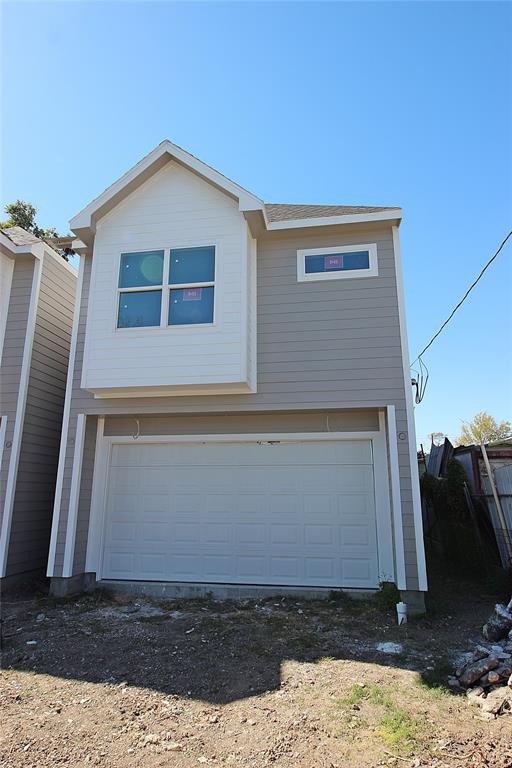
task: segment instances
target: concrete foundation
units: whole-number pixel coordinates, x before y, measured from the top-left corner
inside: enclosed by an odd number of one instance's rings
[[[330,588],[252,585],[237,585],[212,583],[208,584],[198,584],[182,582],[151,582],[102,580],[96,584],[118,594],[145,596],[155,599],[198,598],[211,597],[218,600],[234,599],[232,600],[253,599],[285,595],[297,597],[303,599],[326,599],[334,592],[343,592],[355,599],[366,599],[371,597],[375,591],[369,590],[334,590]]]
[[[404,590],[400,592],[401,600],[407,604],[408,616],[420,616],[426,614],[425,597],[425,592],[414,590]]]
[[[50,584],[50,595],[60,598],[66,597],[84,592],[92,592],[96,587],[96,573],[83,573],[77,574],[71,577],[52,577]]]

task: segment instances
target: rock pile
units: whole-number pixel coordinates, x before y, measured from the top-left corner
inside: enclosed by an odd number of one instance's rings
[[[512,599],[507,606],[496,605],[494,613],[483,627],[484,642],[478,644],[473,651],[465,655],[463,663],[456,669],[454,677],[449,678],[449,684],[453,689],[466,692],[468,700],[481,708],[483,717],[491,719],[507,712],[512,714]]]

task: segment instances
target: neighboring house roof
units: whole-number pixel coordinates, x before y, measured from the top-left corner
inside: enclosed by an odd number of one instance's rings
[[[332,205],[313,205],[291,204],[277,204],[265,203],[265,209],[269,222],[303,219],[349,215],[365,214],[376,213],[386,211],[401,211],[399,207],[354,206]]]
[[[41,241],[31,233],[18,226],[13,226],[6,228],[1,228],[0,230],[14,245],[19,246],[32,245]]]
[[[96,221],[104,215],[172,159],[205,179],[239,201],[239,210],[248,216],[260,215],[266,229],[280,229],[385,220],[401,220],[402,213],[400,207],[276,204],[266,204],[259,198],[180,147],[165,139],[153,150],[71,219],[70,226],[75,235],[86,243],[90,243],[94,235]]]

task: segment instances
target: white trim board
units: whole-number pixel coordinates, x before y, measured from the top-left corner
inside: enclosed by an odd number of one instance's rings
[[[8,419],[8,415],[2,415],[0,418],[0,471],[1,471],[6,434]]]
[[[54,573],[57,542],[60,520],[64,472],[66,458],[70,413],[77,342],[80,316],[81,301],[85,264],[85,257],[82,253],[80,260],[78,280],[76,290],[74,312],[66,385],[59,455],[52,523],[47,572],[47,576],[52,577]]]
[[[398,456],[397,437],[395,406],[390,404],[387,408],[387,426],[389,457],[390,480],[393,517],[394,541],[397,582],[398,589],[403,590],[407,589],[406,578],[405,557],[403,533],[403,525]],[[380,411],[379,420],[384,421],[384,413]]]
[[[77,524],[83,454],[86,426],[86,414],[80,413],[77,417],[74,452],[72,469],[71,486],[68,510],[63,566],[62,575],[68,577],[73,575],[73,566]]]
[[[357,278],[374,277],[378,275],[377,246],[375,242],[368,244],[354,244],[323,248],[319,248],[297,249],[297,278],[298,282],[329,281],[334,280]],[[369,256],[369,264],[368,268],[335,271],[329,272],[306,273],[306,256],[326,256],[347,253],[357,253],[359,252],[368,252]]]
[[[394,580],[395,574],[391,512],[390,504],[385,430],[348,432],[236,434],[167,435],[140,436],[136,440],[131,436],[103,436],[104,419],[100,419],[102,423],[98,423],[91,506],[85,568],[87,573],[96,573],[97,580],[101,579],[101,570],[106,502],[112,446],[120,444],[214,443],[232,443],[283,442],[288,443],[330,441],[334,442],[358,440],[371,443],[372,447],[377,538],[378,568],[380,580]]]
[[[42,274],[42,262],[41,258],[35,258],[31,292],[27,321],[17,404],[7,481],[0,539],[0,577],[4,577],[6,573],[10,534],[11,528],[18,468],[22,437],[27,396],[30,373],[33,344],[37,314],[38,301]]]
[[[428,587],[424,544],[421,499],[420,494],[419,475],[416,446],[416,437],[409,357],[405,307],[404,289],[399,234],[398,226],[392,226],[398,300],[399,320],[403,367],[408,433],[408,441],[410,465],[416,551],[416,560],[418,572],[419,591],[427,591]]]

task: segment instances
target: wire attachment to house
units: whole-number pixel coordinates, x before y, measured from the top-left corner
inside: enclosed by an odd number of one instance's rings
[[[413,371],[416,375],[416,377],[411,379],[411,385],[416,388],[415,402],[418,406],[422,401],[424,397],[429,377],[429,372],[428,368],[420,356],[417,360],[420,366],[419,371],[415,370]]]

